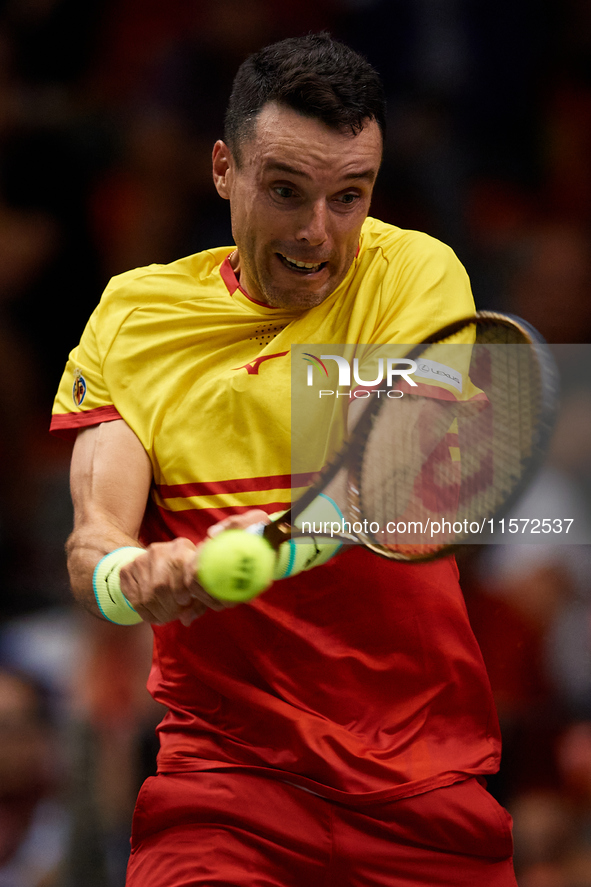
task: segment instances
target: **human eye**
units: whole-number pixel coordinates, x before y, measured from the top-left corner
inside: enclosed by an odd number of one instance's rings
[[[335,201],[338,206],[344,208],[352,207],[361,199],[361,195],[356,191],[346,191],[336,196]]]
[[[286,185],[273,185],[272,188],[272,192],[275,198],[279,199],[281,201],[287,201],[296,197],[296,193],[294,189]]]

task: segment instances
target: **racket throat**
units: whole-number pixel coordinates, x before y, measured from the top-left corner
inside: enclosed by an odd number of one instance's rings
[[[263,534],[272,547],[277,550],[282,543],[292,538],[293,529],[288,520],[284,519],[276,523],[272,522],[264,527]],[[285,516],[289,518],[289,513]]]

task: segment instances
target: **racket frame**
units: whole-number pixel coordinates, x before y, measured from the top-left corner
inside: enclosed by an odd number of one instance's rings
[[[489,517],[495,518],[508,512],[522,494],[537,472],[549,446],[557,415],[559,386],[557,369],[547,344],[533,326],[517,316],[493,311],[479,311],[474,314],[449,323],[409,349],[404,358],[414,360],[431,346],[445,341],[470,326],[500,325],[519,333],[522,339],[520,344],[532,347],[536,356],[535,365],[539,374],[539,383],[542,394],[532,442],[532,454],[519,481],[506,499]],[[347,440],[332,460],[318,472],[312,484],[283,515],[263,528],[263,534],[275,549],[289,538],[307,538],[319,540],[328,536],[300,532],[295,525],[295,520],[326,488],[342,469],[347,468],[353,454],[362,448],[370,432],[375,417],[384,403],[381,398],[369,398]],[[417,563],[431,561],[454,553],[469,543],[462,541],[447,543],[427,553],[411,555],[385,547],[369,534],[334,534],[329,538],[348,544],[361,544],[386,559]],[[478,544],[485,544],[487,536],[483,533]],[[352,480],[349,468],[348,490]]]

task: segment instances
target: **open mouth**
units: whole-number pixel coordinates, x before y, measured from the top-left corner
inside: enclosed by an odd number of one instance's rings
[[[319,272],[328,262],[314,263],[309,263],[289,258],[281,253],[276,253],[284,265],[291,270],[304,274],[309,274]]]

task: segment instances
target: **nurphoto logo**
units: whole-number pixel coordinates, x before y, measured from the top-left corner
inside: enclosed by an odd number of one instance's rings
[[[386,380],[386,394],[390,397],[403,397],[403,391],[393,388],[395,382],[399,382],[402,377],[411,387],[417,387],[417,383],[410,376],[417,371],[417,365],[415,361],[407,358],[378,358],[377,376],[372,379],[362,379],[361,376],[358,358],[354,358],[351,362],[341,355],[331,354],[322,354],[319,358],[309,353],[304,353],[303,358],[308,362],[307,373],[307,386],[311,388],[314,384],[314,367],[320,368],[328,379],[329,373],[324,361],[330,360],[336,362],[338,370],[338,387],[349,391],[338,391],[323,389],[319,390],[319,397],[330,396],[369,397],[372,391],[377,392],[379,396],[385,390],[377,388]],[[358,387],[352,387],[352,381]]]

